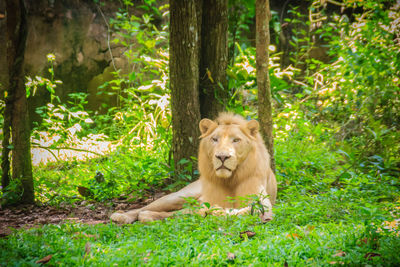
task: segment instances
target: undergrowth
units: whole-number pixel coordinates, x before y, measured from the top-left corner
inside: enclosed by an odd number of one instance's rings
[[[4,266],[35,266],[36,261],[52,254],[51,264],[60,265],[89,265],[93,266],[114,265],[142,265],[146,264],[158,266],[173,265],[199,265],[203,266],[218,265],[291,266],[357,265],[394,266],[400,262],[400,256],[396,251],[400,250],[399,228],[393,228],[393,216],[398,216],[400,203],[392,200],[389,194],[397,192],[397,188],[386,181],[375,181],[374,185],[366,184],[362,187],[348,183],[335,187],[325,184],[320,186],[319,192],[308,191],[305,185],[289,185],[280,190],[274,218],[271,222],[264,224],[255,216],[234,216],[224,217],[208,216],[204,218],[199,215],[180,215],[161,221],[146,224],[138,223],[130,225],[119,226],[112,223],[93,226],[67,223],[58,225],[46,225],[28,230],[20,230],[0,241],[0,257]]]

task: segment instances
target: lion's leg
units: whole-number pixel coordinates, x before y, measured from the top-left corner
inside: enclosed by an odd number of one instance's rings
[[[135,221],[140,220],[140,215],[143,211],[164,212],[176,211],[182,208],[185,202],[184,198],[192,197],[196,199],[200,198],[201,190],[201,184],[199,180],[190,184],[178,191],[174,193],[169,194],[161,198],[156,200],[148,205],[140,209],[133,210],[126,212],[119,212],[113,213],[110,217],[112,221],[120,223],[131,223]],[[168,215],[163,213],[158,215],[154,214],[154,218],[166,216],[165,218],[173,215],[165,216]],[[143,213],[142,217],[145,218],[151,217],[150,213]]]
[[[175,212],[169,212],[157,211],[143,210],[145,211],[140,211],[138,217],[138,221],[143,222],[148,222],[157,220],[161,220],[169,217],[173,215],[174,215]]]

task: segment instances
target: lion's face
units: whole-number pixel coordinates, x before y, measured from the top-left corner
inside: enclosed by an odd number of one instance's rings
[[[254,135],[258,128],[258,122],[254,121],[250,121],[243,125],[234,124],[224,125],[218,125],[217,123],[207,119],[203,119],[200,123],[200,129],[202,133],[202,147],[205,151],[207,156],[207,160],[212,163],[213,170],[218,178],[230,178],[234,172],[238,167],[247,157],[253,146]]]

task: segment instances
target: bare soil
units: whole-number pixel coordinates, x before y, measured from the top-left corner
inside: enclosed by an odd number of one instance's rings
[[[58,224],[68,222],[76,222],[94,225],[102,223],[105,224],[110,222],[109,218],[112,212],[119,210],[129,210],[139,208],[151,202],[165,194],[166,193],[157,193],[152,197],[132,203],[128,203],[126,200],[119,200],[109,201],[113,204],[106,205],[102,203],[83,201],[74,205],[69,204],[60,207],[56,207],[47,205],[21,205],[13,207],[1,208],[0,206],[0,237],[4,237],[12,233],[14,229],[27,229],[46,224]]]

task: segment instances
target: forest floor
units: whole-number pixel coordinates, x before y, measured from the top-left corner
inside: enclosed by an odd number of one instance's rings
[[[21,205],[13,207],[1,208],[0,206],[0,238],[10,235],[14,230],[21,229],[28,229],[40,226],[46,224],[75,223],[82,223],[90,225],[103,224],[110,222],[109,218],[112,212],[119,210],[128,210],[140,208],[160,197],[166,194],[164,192],[160,192],[147,199],[139,200],[135,202],[128,202],[125,200],[113,200],[112,204],[108,203],[102,203],[91,201],[82,201],[75,204],[68,204],[59,206],[41,205]]]
[[[22,206],[0,210],[0,229],[3,236],[0,240],[0,265],[11,266],[32,266],[51,261],[50,265],[81,266],[135,266],[148,264],[152,266],[179,265],[211,266],[215,265],[294,266],[335,266],[344,265],[398,266],[400,246],[398,222],[400,209],[397,201],[370,201],[379,190],[375,185],[375,190],[365,191],[349,187],[342,190],[328,190],[314,194],[301,192],[302,187],[288,186],[281,193],[274,210],[275,216],[273,220],[267,223],[261,223],[258,216],[217,216],[179,215],[165,220],[148,223],[136,223],[122,226],[110,223],[109,214],[115,210],[126,210],[140,207],[161,196],[156,194],[152,197],[146,196],[136,202],[115,199],[105,203],[81,201],[65,206]],[[10,227],[19,229],[13,231]]]
[[[22,205],[15,207],[5,208],[0,210],[0,237],[6,236],[12,233],[14,229],[18,229],[22,228],[27,229],[45,224],[56,224],[66,222],[78,222],[90,224],[106,223],[108,220],[108,215],[110,211],[109,207],[96,204],[93,209],[87,206],[80,206],[56,207],[44,205],[43,206],[35,205]]]

